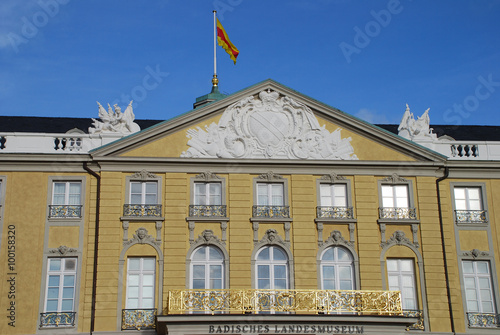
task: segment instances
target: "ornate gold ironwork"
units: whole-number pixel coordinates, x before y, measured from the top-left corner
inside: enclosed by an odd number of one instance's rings
[[[49,205],[49,217],[52,218],[79,218],[81,217],[81,213],[82,205]]]
[[[155,321],[156,309],[123,309],[122,312],[122,330],[133,330],[150,329],[154,329],[156,326]]]
[[[382,207],[384,208],[379,208],[379,218],[381,219],[408,220],[415,220],[417,219],[416,214],[416,209],[414,208],[398,207]]]
[[[467,315],[469,327],[493,328],[497,328],[500,327],[500,314],[486,313],[467,313]]]
[[[189,216],[196,217],[226,217],[226,206],[224,205],[190,205],[189,208]]]
[[[456,218],[456,222],[459,223],[487,223],[486,215],[486,211],[484,210],[455,210]]]
[[[253,217],[275,218],[289,218],[289,206],[267,206],[255,205],[257,206],[253,206]]]
[[[142,204],[125,204],[124,207],[124,216],[147,216],[160,217],[161,215],[161,211],[162,205],[160,204],[152,204],[148,205]]]
[[[424,324],[424,320],[423,311],[421,310],[404,310],[403,312],[403,316],[410,317],[417,317],[418,321],[412,325],[408,327],[407,326],[407,330],[423,330],[425,329]]]
[[[353,208],[351,207],[332,207],[318,206],[317,209],[317,218],[322,218],[343,219],[353,219]]]
[[[49,312],[45,313],[40,313],[40,327],[46,328],[51,327],[70,327],[74,326],[75,322],[75,318],[76,312]]]
[[[277,312],[325,314],[332,313],[343,313],[365,315],[369,314],[382,315],[403,315],[400,291],[382,291],[314,290],[278,290],[244,289],[225,289],[221,290],[175,290],[169,291],[167,305],[164,314],[180,314],[196,312],[214,313],[262,313]]]

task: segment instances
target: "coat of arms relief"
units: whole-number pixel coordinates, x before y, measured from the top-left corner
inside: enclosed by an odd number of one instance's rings
[[[249,96],[230,106],[225,110],[218,123],[214,122],[204,128],[198,127],[187,131],[189,150],[182,152],[181,157],[206,158],[246,158],[257,159],[262,158],[285,159],[319,159],[354,160],[358,159],[350,142],[351,138],[342,138],[340,127],[330,133],[324,126],[320,126],[317,119],[309,107],[287,96],[282,96],[276,91],[267,90],[259,92],[258,97]]]

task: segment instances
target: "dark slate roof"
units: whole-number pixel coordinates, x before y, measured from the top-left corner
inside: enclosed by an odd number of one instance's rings
[[[0,132],[20,132],[43,133],[65,133],[70,130],[76,128],[88,134],[88,128],[92,126],[92,118],[48,117],[10,116],[0,116]],[[448,135],[456,140],[473,141],[500,141],[500,126],[455,125],[430,125],[434,132],[439,137],[444,135]],[[141,129],[145,129],[163,121],[164,120],[146,120],[136,119],[135,122],[139,125]],[[395,134],[398,133],[398,125],[392,124],[377,124],[377,126]]]

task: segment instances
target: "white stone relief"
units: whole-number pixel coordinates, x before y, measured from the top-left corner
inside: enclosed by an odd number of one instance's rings
[[[97,103],[99,107],[99,115],[100,121],[93,119],[93,127],[88,127],[89,134],[112,133],[134,133],[140,131],[140,128],[138,124],[134,122],[135,117],[132,106],[133,101],[132,100],[122,114],[121,109],[116,103],[114,106],[114,111],[108,103],[108,111],[106,111],[102,105],[98,101]]]
[[[398,135],[411,140],[415,140],[422,139],[426,138],[434,140],[438,137],[433,133],[430,127],[430,119],[428,115],[430,108],[425,111],[422,115],[415,120],[413,113],[411,113],[408,104],[406,104],[406,109],[401,122],[398,128]]]
[[[278,92],[269,90],[260,92],[258,98],[251,96],[243,99],[227,108],[224,112],[218,124],[214,122],[209,125],[205,125],[205,130],[199,127],[187,131],[189,149],[181,154],[181,157],[210,158],[263,158],[286,159],[325,159],[358,160],[350,143],[351,138],[341,138],[341,128],[330,133],[323,124],[322,128],[311,109],[287,96],[280,97]]]

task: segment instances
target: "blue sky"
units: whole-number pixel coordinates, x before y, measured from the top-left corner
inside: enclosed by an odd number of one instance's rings
[[[118,102],[123,109],[133,97],[135,118],[164,120],[191,110],[195,98],[210,92],[213,69],[213,9],[218,9],[221,23],[240,52],[236,66],[218,46],[218,72],[221,92],[232,93],[269,78],[334,107],[374,123],[400,123],[407,102],[416,117],[430,107],[431,124],[453,124],[500,125],[500,0],[384,0],[380,1],[320,0],[263,1],[259,0],[84,0],[1,0],[0,8],[0,115],[35,116],[98,117],[97,101],[103,104]]]

